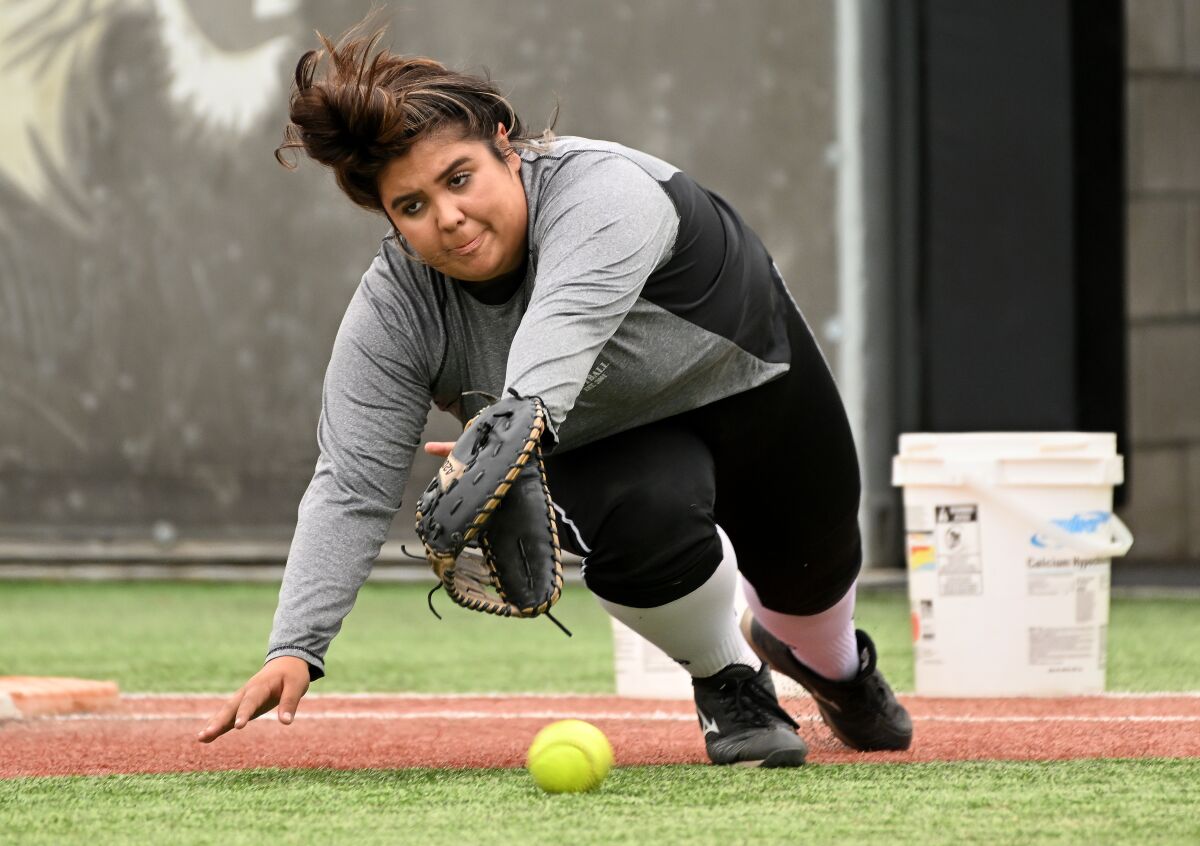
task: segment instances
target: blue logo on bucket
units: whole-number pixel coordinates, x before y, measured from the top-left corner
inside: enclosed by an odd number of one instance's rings
[[[1111,519],[1111,513],[1106,511],[1091,511],[1073,515],[1069,518],[1063,519],[1051,519],[1052,523],[1070,534],[1088,534],[1093,533]],[[1032,545],[1042,548],[1057,548],[1062,546],[1052,536],[1042,531],[1031,536],[1030,541]]]

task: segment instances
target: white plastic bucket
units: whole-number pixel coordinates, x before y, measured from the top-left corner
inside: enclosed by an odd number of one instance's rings
[[[914,643],[916,693],[935,696],[1042,696],[1098,693],[1104,691],[1110,584],[1110,558],[1124,555],[1133,543],[1129,530],[1112,511],[1112,488],[1123,481],[1123,463],[1113,434],[1054,432],[1032,433],[904,434],[893,462],[893,484],[903,486],[909,592]]]

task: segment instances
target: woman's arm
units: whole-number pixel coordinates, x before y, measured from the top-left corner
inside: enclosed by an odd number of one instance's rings
[[[571,410],[598,355],[633,306],[650,274],[670,257],[678,227],[678,213],[660,184],[634,162],[615,154],[575,154],[562,164],[536,209],[531,245],[537,261],[534,293],[510,351],[505,385],[524,396],[540,396],[556,428]]]
[[[265,665],[212,718],[198,739],[206,743],[283,702],[290,716],[310,681],[324,675],[324,655],[368,575],[396,513],[431,402],[427,378],[429,353],[418,341],[422,336],[414,327],[403,324],[420,322],[372,293],[368,274],[350,303],[338,333],[325,377],[318,440],[320,450],[315,473],[300,504],[297,524],[284,573]],[[280,721],[291,722],[281,706]],[[297,670],[303,666],[303,685]]]

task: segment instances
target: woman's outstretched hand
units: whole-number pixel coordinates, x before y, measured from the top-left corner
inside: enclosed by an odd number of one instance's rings
[[[252,720],[278,706],[278,720],[286,726],[292,723],[299,702],[309,687],[309,666],[304,660],[293,656],[280,656],[269,661],[210,718],[205,728],[196,735],[199,742],[209,743],[232,729],[242,729]]]

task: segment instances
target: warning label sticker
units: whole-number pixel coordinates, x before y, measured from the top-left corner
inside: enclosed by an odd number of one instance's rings
[[[936,505],[934,541],[936,556],[939,596],[957,596],[980,595],[983,591],[983,581],[978,514],[978,506],[973,504]]]

